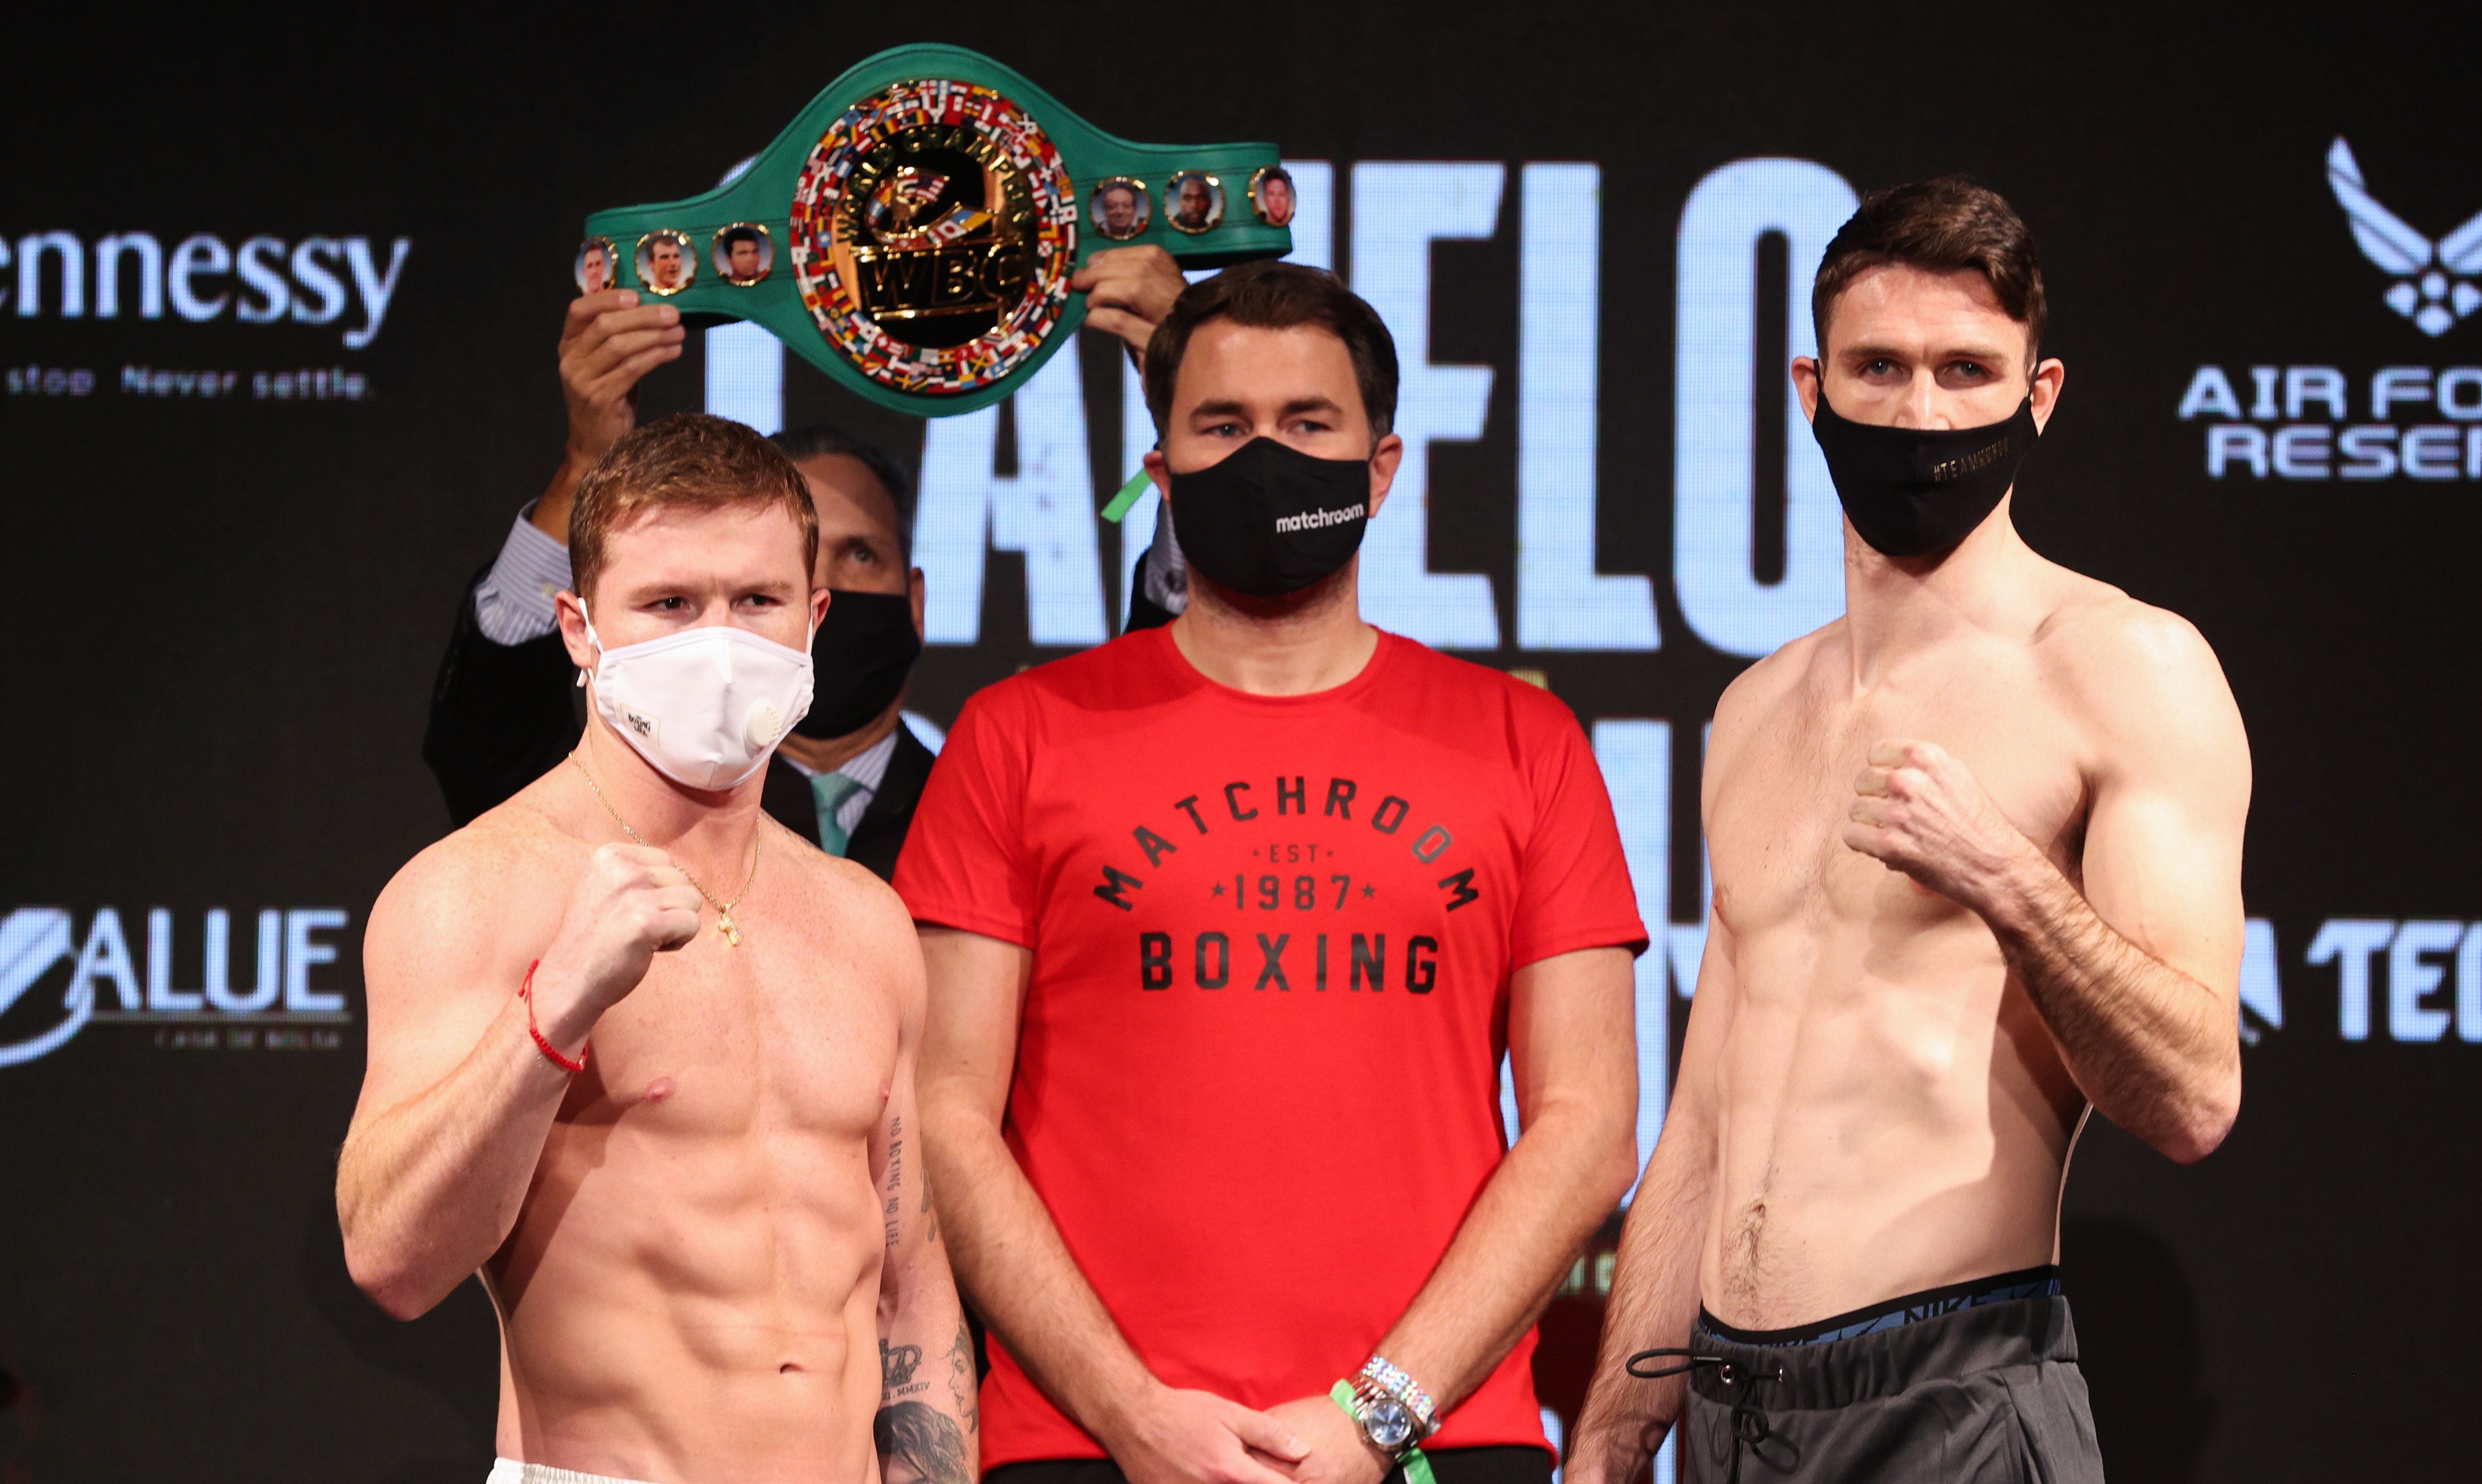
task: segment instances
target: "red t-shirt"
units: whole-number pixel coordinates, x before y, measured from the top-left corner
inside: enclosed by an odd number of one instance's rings
[[[1383,632],[1373,658],[1349,683],[1312,696],[1255,697],[1203,678],[1158,628],[996,683],[967,702],[926,785],[894,882],[916,919],[993,937],[1033,950],[1005,1136],[1081,1271],[1154,1375],[1260,1408],[1319,1393],[1359,1367],[1433,1271],[1506,1149],[1496,1098],[1514,968],[1572,950],[1646,943],[1607,794],[1587,740],[1567,706],[1545,691]],[[1052,1404],[994,1336],[982,1410],[982,1465],[1104,1454]],[[1449,1412],[1432,1446],[1545,1444],[1530,1376],[1531,1334],[1474,1393]]]

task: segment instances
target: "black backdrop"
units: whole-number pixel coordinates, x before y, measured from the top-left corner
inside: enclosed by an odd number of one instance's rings
[[[2115,1478],[2248,1479],[2465,1472],[2458,1422],[2476,1380],[2470,1136],[2482,993],[2475,823],[2474,423],[2482,327],[2461,323],[2458,264],[2383,266],[2358,246],[2326,174],[2339,134],[2375,198],[2434,243],[2482,209],[2482,127],[2469,102],[2474,28],[2441,7],[2397,23],[2367,4],[2286,23],[2253,6],[2217,12],[1530,6],[1473,25],[1333,1],[1248,7],[588,6],[541,16],[228,12],[166,21],[24,9],[6,23],[0,287],[0,575],[10,599],[1,911],[0,1104],[0,1480],[475,1480],[488,1462],[494,1391],[489,1310],[472,1285],[416,1325],[387,1322],[345,1280],[330,1198],[334,1155],[359,1074],[358,925],[389,873],[446,825],[417,752],[429,681],[461,587],[558,457],[560,408],[550,358],[579,220],[591,209],[701,190],[855,59],[900,40],[940,39],[990,51],[1110,131],[1146,140],[1277,138],[1291,159],[1334,162],[1336,242],[1386,204],[1352,162],[1486,162],[1500,198],[1474,235],[1427,248],[1430,363],[1492,367],[1475,436],[1432,445],[1429,567],[1485,575],[1500,646],[1470,657],[1538,673],[1590,723],[1667,722],[1597,732],[1638,769],[1640,894],[1676,922],[1697,920],[1696,741],[1714,696],[1744,662],[1678,596],[1682,376],[1683,206],[1715,171],[1762,156],[1814,162],[1856,187],[1964,169],[2007,192],[2043,239],[2067,397],[2020,494],[2020,523],[2038,549],[2191,617],[2220,650],[2250,725],[2258,774],[2245,886],[2255,919],[2246,1106],[2226,1149],[2182,1171],[2107,1127],[2088,1132],[2066,1201],[2065,1258]],[[1526,416],[1564,406],[1520,341],[1525,203],[1539,161],[1597,164],[1599,367],[1586,484],[1599,570],[1650,575],[1657,649],[1520,648],[1518,485]],[[338,295],[296,273],[282,319],[145,312],[135,267],[107,319],[92,266],[100,238],[220,241],[361,241],[379,276],[408,242],[379,332],[346,346],[366,318],[347,246],[318,249]],[[1788,238],[1756,236],[1754,575],[1762,586],[1794,563],[1780,394]],[[974,686],[1063,649],[1031,642],[1029,556],[991,552],[972,643],[932,649],[912,705],[942,724]],[[1093,504],[1125,474],[1113,349],[1079,351]],[[836,416],[912,454],[921,426],[860,406],[796,362],[783,373],[786,417]],[[282,967],[256,1013],[195,1007],[211,908],[229,910],[230,1006],[253,1001],[263,910]],[[1597,1283],[1589,1261],[1544,1358],[1545,1402],[1569,1411]],[[647,386],[649,412],[702,405],[704,342]],[[1030,414],[1000,414],[992,469],[1028,477]],[[59,252],[26,242],[57,230],[86,265],[82,313],[67,313]],[[1655,963],[1647,1023],[1677,1044],[1681,1008]],[[1103,530],[1095,612],[1117,615],[1118,535]],[[40,1057],[22,1050],[77,1018],[81,986],[97,1017]],[[2370,405],[2387,367],[2427,398]]]

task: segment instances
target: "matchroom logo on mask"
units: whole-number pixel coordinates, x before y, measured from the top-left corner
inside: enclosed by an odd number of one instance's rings
[[[346,994],[334,986],[314,984],[314,972],[340,958],[333,935],[350,924],[350,914],[338,908],[265,909],[236,950],[231,914],[218,907],[177,925],[172,910],[156,907],[128,924],[114,907],[97,908],[83,920],[65,907],[26,906],[0,916],[0,1068],[28,1063],[60,1049],[92,1024],[149,1025],[158,1047],[337,1050],[354,1017]],[[198,974],[191,988],[176,984],[176,968]]]
[[[2180,421],[2202,424],[2206,473],[2217,480],[2482,482],[2482,363],[2456,365],[2401,364],[2352,369],[2321,364],[2201,365],[2193,372],[2178,408]],[[2337,137],[2326,156],[2326,183],[2363,257],[2389,278],[2374,297],[2424,338],[2440,340],[2482,305],[2482,213],[2435,240],[2375,199],[2345,139]]]

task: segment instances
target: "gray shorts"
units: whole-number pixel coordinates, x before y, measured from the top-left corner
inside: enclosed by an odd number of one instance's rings
[[[2049,1295],[1993,1301],[1817,1342],[1750,1343],[1702,1311],[1689,1347],[1696,1356],[1678,1433],[1681,1478],[1699,1484],[1768,1484],[1780,1480],[1959,1484],[2102,1484],[2102,1470],[2067,1298]]]

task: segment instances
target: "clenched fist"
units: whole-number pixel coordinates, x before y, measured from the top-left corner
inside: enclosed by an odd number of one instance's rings
[[[1856,794],[1842,836],[1844,843],[1964,905],[1981,910],[2009,872],[2041,855],[2032,842],[2000,812],[1966,764],[1933,742],[1890,739],[1875,746],[1854,785]]]
[[[569,1039],[582,1040],[597,1018],[639,986],[656,953],[683,947],[700,931],[702,897],[664,852],[645,846],[610,843],[596,846],[573,889],[562,923],[538,970],[536,994],[547,1035],[556,1020]]]

